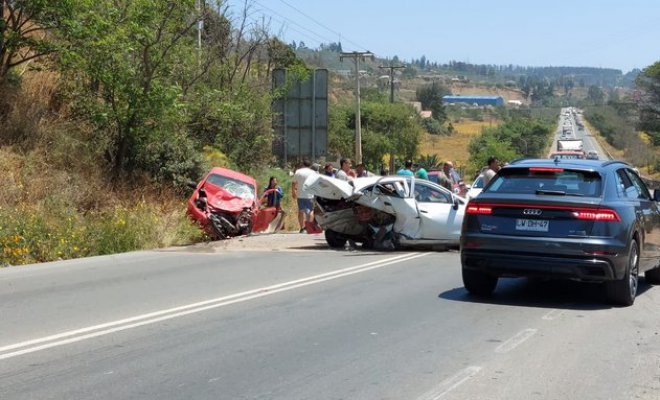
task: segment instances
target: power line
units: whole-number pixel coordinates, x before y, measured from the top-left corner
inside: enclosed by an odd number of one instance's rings
[[[274,21],[279,23],[282,24],[285,29],[293,31],[306,38],[319,45],[323,44],[326,41],[322,41],[315,38],[305,33],[290,26],[288,26],[286,22],[275,18],[269,17],[270,18]]]
[[[329,43],[333,41],[330,39],[306,27],[270,8],[264,5],[257,1],[254,1],[254,3],[287,21],[291,24],[295,25],[314,35],[319,38],[323,41],[318,43],[328,42]]]
[[[338,32],[328,27],[315,19],[284,0],[279,0],[284,4],[297,12],[310,20],[325,29],[341,37],[341,33]],[[351,44],[361,49],[367,51],[366,47],[360,45],[352,41],[344,36],[346,42]]]

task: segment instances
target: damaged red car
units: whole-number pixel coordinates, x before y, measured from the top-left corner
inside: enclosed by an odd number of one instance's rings
[[[189,186],[195,190],[187,202],[187,213],[191,219],[199,224],[201,228],[215,240],[219,240],[237,236],[246,235],[253,232],[263,232],[268,230],[281,215],[275,207],[260,208],[261,200],[257,194],[257,184],[255,179],[247,175],[226,168],[214,168],[198,183],[190,182]],[[262,197],[268,194],[267,190]]]

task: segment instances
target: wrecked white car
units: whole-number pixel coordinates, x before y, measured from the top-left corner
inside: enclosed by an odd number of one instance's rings
[[[411,246],[438,247],[444,248],[458,246],[462,222],[467,201],[455,195],[448,190],[430,181],[398,176],[358,178],[352,183],[321,175],[313,175],[306,180],[304,187],[316,196],[316,221],[325,232],[325,238],[330,247],[341,248],[349,241],[362,244],[363,248],[392,249]]]

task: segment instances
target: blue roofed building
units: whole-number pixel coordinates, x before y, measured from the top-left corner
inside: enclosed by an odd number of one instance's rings
[[[500,96],[461,96],[447,95],[442,98],[444,104],[463,104],[481,106],[504,106],[504,99]]]

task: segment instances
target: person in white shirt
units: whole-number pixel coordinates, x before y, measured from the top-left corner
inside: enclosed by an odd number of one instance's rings
[[[499,165],[498,161],[496,157],[490,157],[487,161],[488,165],[488,169],[485,170],[482,175],[483,175],[484,187],[488,185],[488,184],[496,174],[499,170]]]
[[[294,175],[292,185],[292,197],[297,200],[298,214],[298,219],[300,226],[300,233],[305,232],[305,222],[314,223],[314,205],[313,203],[314,195],[304,190],[303,186],[306,179],[310,176],[317,173],[311,169],[312,163],[306,159],[300,168],[297,169]]]
[[[340,160],[340,170],[336,174],[335,178],[345,181],[352,181],[355,177],[355,173],[351,169],[352,164],[350,159],[345,159],[345,158]]]

